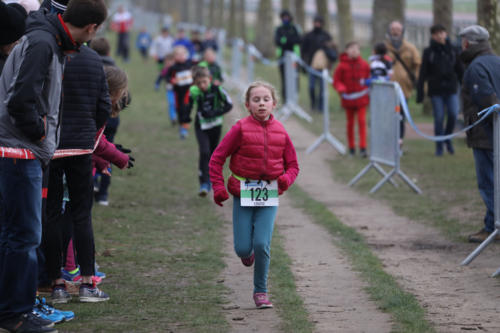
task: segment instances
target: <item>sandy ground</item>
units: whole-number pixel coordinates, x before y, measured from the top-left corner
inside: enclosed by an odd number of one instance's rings
[[[305,155],[305,149],[314,141],[315,136],[303,129],[295,119],[289,119],[285,125],[298,151],[301,170],[301,176],[297,183],[315,199],[327,205],[343,223],[355,228],[365,236],[375,254],[382,259],[386,271],[393,275],[404,288],[415,295],[421,304],[428,312],[428,318],[439,332],[456,332],[462,330],[479,330],[491,332],[500,332],[500,323],[498,319],[500,292],[500,280],[488,277],[499,267],[498,245],[491,246],[468,267],[460,267],[459,264],[475,246],[471,244],[454,243],[444,238],[435,230],[396,215],[390,208],[368,195],[361,194],[341,183],[334,180],[328,160],[339,157],[331,147],[325,144],[310,155]]]

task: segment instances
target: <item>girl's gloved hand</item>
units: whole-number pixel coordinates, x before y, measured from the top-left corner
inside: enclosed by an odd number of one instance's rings
[[[283,192],[287,190],[289,187],[288,177],[286,175],[282,175],[277,179],[279,189]]]
[[[228,199],[229,199],[229,197],[228,193],[225,188],[223,189],[221,189],[214,191],[214,202],[218,205],[222,207],[223,206],[222,202]]]

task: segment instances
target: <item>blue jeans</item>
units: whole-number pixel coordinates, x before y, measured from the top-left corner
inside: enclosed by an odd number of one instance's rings
[[[431,101],[433,109],[434,123],[434,132],[436,136],[441,135],[447,135],[453,133],[455,125],[459,107],[458,96],[457,94],[451,94],[449,95],[445,95],[431,96]],[[436,142],[436,150],[438,153],[442,151],[443,146],[442,142]],[[444,122],[445,110],[445,106],[446,108],[447,120],[445,129],[443,126]],[[449,140],[444,141],[447,145],[451,145],[451,141]]]
[[[20,160],[4,158],[0,158],[0,322],[32,310],[36,294],[38,267],[36,250],[41,243],[42,183],[42,170],[39,160]]]
[[[274,226],[274,222],[278,206],[266,207],[243,207],[241,206],[239,197],[234,197],[233,206],[233,224],[234,246],[236,254],[241,258],[249,258],[253,252],[255,256],[254,279],[254,293],[261,292],[267,292],[267,281],[270,258],[270,245]]]
[[[169,116],[171,121],[177,121],[177,114],[176,105],[175,94],[173,90],[174,89],[167,89],[166,92],[166,97],[168,105],[168,110]]]
[[[473,152],[478,186],[479,192],[486,207],[486,213],[484,220],[485,227],[484,228],[487,232],[491,232],[495,230],[494,223],[494,169],[493,150],[473,148]]]
[[[321,77],[318,77],[310,73],[309,74],[309,92],[311,105],[311,109],[314,110],[323,111],[323,106],[324,86],[323,81]],[[316,98],[316,88],[319,84],[319,95],[317,99]]]

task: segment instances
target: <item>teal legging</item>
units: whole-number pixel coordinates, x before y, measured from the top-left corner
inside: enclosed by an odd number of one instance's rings
[[[234,246],[236,254],[241,258],[248,258],[254,252],[255,256],[254,279],[254,293],[261,292],[267,292],[267,279],[270,260],[270,245],[274,226],[274,222],[278,206],[266,207],[243,207],[241,206],[239,197],[234,197],[233,206],[233,224]]]

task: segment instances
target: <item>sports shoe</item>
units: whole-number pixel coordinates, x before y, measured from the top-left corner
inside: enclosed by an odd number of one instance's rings
[[[38,308],[42,309],[42,311],[51,312],[58,314],[63,316],[63,321],[69,321],[73,319],[74,319],[75,315],[73,311],[64,311],[56,309],[47,303],[45,298],[43,298],[37,297],[36,300],[35,307]]]
[[[50,321],[48,325],[43,324],[48,322],[47,321],[39,318],[39,317],[31,312],[23,314],[16,318],[6,321],[0,322],[0,330],[10,332],[21,332],[44,333],[55,333],[59,332],[54,328],[54,323]]]
[[[362,158],[366,158],[368,157],[367,152],[365,148],[361,148],[360,151],[360,155]]]
[[[65,320],[65,316],[60,313],[56,312],[56,310],[52,307],[46,304],[42,304],[38,298],[36,298],[35,303],[35,305],[33,309],[33,313],[38,317],[52,322],[55,324],[57,324]]]
[[[200,197],[206,197],[209,191],[209,184],[205,183],[202,183],[199,190],[199,193],[198,193]]]
[[[474,234],[469,235],[468,237],[468,241],[471,243],[481,243],[485,240],[487,239],[490,234],[490,233],[483,229],[482,230]],[[500,234],[497,234],[494,239],[494,242],[496,242],[500,241]]]
[[[99,289],[97,288],[95,284],[91,285],[87,284],[82,284],[80,287],[79,294],[79,298],[80,302],[97,302],[106,301],[110,299],[110,297],[105,293]]]
[[[260,309],[271,308],[273,307],[272,303],[269,300],[267,293],[254,293],[253,297],[257,308]]]
[[[68,271],[62,268],[61,271],[61,278],[65,280],[68,283],[77,285],[81,284],[81,276],[79,267],[76,268],[76,269],[71,272]]]
[[[249,267],[253,265],[255,257],[253,252],[250,257],[246,258],[241,258],[241,263],[242,261],[243,265]]]
[[[95,273],[95,277],[100,279],[101,280],[106,278],[106,274],[103,272],[97,271],[96,269]]]
[[[66,303],[71,300],[71,295],[67,292],[65,284],[61,284],[59,285],[55,285],[53,288],[51,295],[51,300],[53,304],[57,304]]]
[[[180,139],[186,139],[188,136],[188,130],[182,127],[181,126],[179,131]]]
[[[97,203],[98,205],[106,207],[109,206],[109,201],[107,200],[97,200]]]

